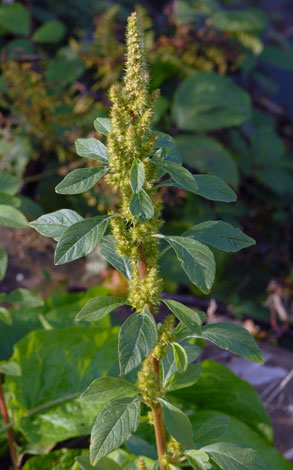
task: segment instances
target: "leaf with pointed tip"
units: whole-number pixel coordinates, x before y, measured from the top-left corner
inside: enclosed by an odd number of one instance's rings
[[[2,300],[3,301],[21,306],[21,307],[30,308],[38,307],[44,305],[44,301],[38,296],[29,290],[24,288],[17,288],[5,296]]]
[[[146,221],[152,218],[154,214],[154,207],[152,202],[148,194],[142,189],[137,193],[133,194],[130,203],[129,208],[132,215],[136,217],[138,221]]]
[[[161,362],[162,367],[163,383],[164,387],[166,385],[172,375],[178,371],[175,361],[174,356],[172,349],[171,348],[163,358]],[[183,346],[186,352],[188,360],[188,364],[194,361],[199,357],[201,350],[199,346],[184,342],[179,343]]]
[[[157,329],[155,321],[152,315],[147,311],[142,314],[138,313],[132,314],[123,324],[120,329],[118,346],[120,370],[121,374],[126,374],[139,365],[149,354],[155,346],[157,341]]]
[[[216,268],[214,256],[211,250],[203,244],[193,239],[181,236],[169,236],[157,235],[157,237],[165,239],[171,246],[173,248],[182,267],[193,284],[197,286],[203,293],[209,293],[214,281]]]
[[[130,181],[131,187],[134,193],[138,193],[142,188],[145,180],[145,171],[144,164],[138,159],[136,157],[133,161],[131,168],[130,177]]]
[[[214,247],[225,252],[235,252],[247,247],[255,244],[255,240],[243,233],[242,231],[228,223],[223,221],[209,221],[207,222],[203,222],[192,227],[184,233],[184,236],[189,237],[198,241]]]
[[[200,450],[208,454],[213,461],[223,470],[265,470],[266,468],[261,458],[258,456],[256,451],[252,449],[243,448],[231,443],[225,442],[221,442],[206,446],[201,449]]]
[[[163,412],[165,424],[168,431],[177,441],[181,443],[187,447],[193,447],[193,441],[192,437],[193,433],[192,426],[190,421],[186,414],[172,404],[160,398],[159,399],[163,407]]]
[[[20,376],[21,374],[21,369],[18,363],[14,362],[4,361],[0,361],[0,374],[16,376]]]
[[[42,216],[30,223],[30,226],[37,230],[41,235],[52,238],[56,241],[59,241],[65,230],[77,222],[84,220],[78,213],[70,209],[62,209]]]
[[[29,223],[25,217],[19,210],[12,206],[9,206],[1,204],[0,207],[0,225],[11,228],[25,228],[29,227]]]
[[[100,404],[107,403],[112,400],[124,397],[129,397],[137,395],[137,390],[132,383],[122,379],[113,377],[102,377],[93,381],[83,393],[82,392],[81,398],[82,400],[93,401]]]
[[[108,262],[110,264],[116,269],[123,274],[129,281],[132,277],[132,267],[131,262],[129,258],[125,256],[123,257],[119,256],[116,252],[115,247],[117,243],[113,236],[108,235],[104,237],[100,247],[100,253]]]
[[[96,216],[76,223],[66,229],[58,242],[55,253],[55,264],[58,265],[70,262],[87,255],[93,251],[103,236],[109,224],[110,216]]]
[[[198,311],[196,311],[188,307],[177,301],[169,299],[162,299],[162,302],[169,308],[179,321],[185,325],[191,330],[200,328],[205,317],[205,313]]]
[[[108,172],[109,168],[99,167],[93,167],[89,168],[76,169],[72,171],[57,185],[55,189],[56,193],[61,194],[69,194],[71,195],[76,194],[80,194],[84,192],[88,191]]]
[[[8,262],[8,256],[6,251],[2,248],[0,248],[0,280],[2,280],[5,276],[6,271]]]
[[[87,158],[93,159],[99,161],[103,163],[108,163],[108,155],[106,146],[101,142],[97,139],[93,138],[85,138],[87,139],[80,138],[75,141],[76,152],[80,156]]]
[[[182,163],[182,159],[178,149],[177,148],[173,137],[165,133],[159,131],[155,131],[157,137],[154,148],[158,149],[163,148],[165,152],[164,151],[165,155],[164,160],[165,160],[176,163],[181,165]]]
[[[174,358],[177,369],[179,373],[182,373],[186,371],[188,363],[188,360],[187,355],[183,347],[178,343],[174,342],[172,345]]]
[[[76,318],[77,321],[97,321],[101,319],[106,315],[110,313],[114,310],[120,306],[124,305],[127,303],[125,299],[119,297],[109,296],[99,296],[90,300],[81,310],[78,314]]]
[[[90,459],[88,455],[84,455],[82,456],[76,457],[76,461],[80,464],[81,470],[123,470],[121,466],[113,460],[107,457],[103,457],[97,462],[95,466],[91,466]]]
[[[179,183],[182,188],[193,192],[197,190],[198,186],[192,174],[185,168],[178,164],[173,162],[169,162],[158,157],[154,156],[152,160],[158,167],[166,171],[173,179],[175,183]]]
[[[164,388],[166,392],[169,392],[192,386],[198,381],[201,372],[201,368],[200,364],[188,364],[186,369],[184,373],[175,372],[166,383]]]
[[[108,118],[101,117],[97,117],[94,122],[94,126],[95,130],[105,135],[107,135],[111,130],[112,132],[112,127],[111,120]]]
[[[193,449],[191,450],[185,451],[185,454],[189,463],[192,467],[193,469],[198,470],[208,470],[212,468],[211,462],[210,464],[209,461],[209,455],[204,452],[200,450],[197,450]]]
[[[90,460],[92,465],[95,465],[101,457],[108,455],[111,451],[117,449],[120,445],[124,443],[131,433],[136,431],[139,423],[140,413],[140,398],[138,395],[134,397],[119,399],[111,402],[104,407],[99,414],[92,430],[91,436],[90,453]]]

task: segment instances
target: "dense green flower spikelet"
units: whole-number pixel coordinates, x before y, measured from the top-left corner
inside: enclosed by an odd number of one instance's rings
[[[159,231],[160,224],[161,201],[155,199],[156,191],[153,187],[156,175],[156,166],[149,160],[153,153],[156,136],[150,129],[154,104],[158,96],[157,91],[150,95],[148,90],[149,80],[144,51],[143,38],[136,13],[133,13],[128,20],[127,33],[126,66],[122,84],[113,86],[110,91],[110,98],[113,104],[111,111],[112,130],[107,137],[107,143],[110,167],[107,179],[120,194],[120,205],[117,216],[111,222],[113,234],[117,241],[117,253],[122,256],[128,256],[131,260],[133,268],[133,275],[129,287],[129,301],[134,309],[141,311],[145,305],[158,305],[161,291],[161,280],[158,270],[158,241],[151,236]],[[131,213],[129,207],[131,198],[133,194],[130,184],[130,174],[132,163],[135,158],[144,164],[145,178],[143,189],[151,199],[154,207],[154,215],[149,221],[138,221]],[[140,276],[139,265],[142,255],[142,243],[146,262],[146,271],[144,276]]]

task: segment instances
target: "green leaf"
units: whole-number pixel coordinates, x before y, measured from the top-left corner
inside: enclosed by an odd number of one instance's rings
[[[198,189],[197,183],[190,172],[179,164],[173,162],[169,162],[157,157],[153,157],[152,161],[158,166],[167,172],[168,172],[175,182],[180,184],[183,189],[188,190],[194,192]]]
[[[23,214],[17,209],[11,206],[1,205],[0,206],[0,225],[1,225],[12,228],[26,228],[29,226],[28,222]]]
[[[132,267],[130,259],[127,257],[121,257],[116,253],[115,248],[117,242],[113,236],[104,236],[100,248],[100,254],[105,257],[106,260],[116,269],[123,274],[129,281],[132,277]]]
[[[21,203],[20,199],[19,198],[3,192],[0,192],[0,205],[6,205],[16,207],[20,207]]]
[[[65,54],[70,50],[65,48],[60,50],[57,56],[50,61],[46,73],[46,78],[50,83],[51,88],[58,86],[59,89],[63,88],[68,85],[69,85],[79,78],[83,73],[85,69],[85,66],[81,59],[76,53],[76,56],[74,52],[71,48],[69,54]],[[57,128],[58,130],[61,128]]]
[[[82,400],[93,401],[97,403],[103,404],[115,399],[125,397],[132,397],[133,395],[137,395],[137,390],[133,384],[125,380],[119,378],[109,377],[102,377],[93,381],[86,390],[82,393],[81,398]]]
[[[184,236],[186,236],[208,245],[212,246],[220,250],[227,252],[235,252],[255,244],[255,240],[244,234],[239,228],[234,228],[231,224],[221,221],[209,221],[207,222],[203,222],[192,227],[185,232],[184,231]]]
[[[18,3],[9,4],[2,3],[0,6],[0,24],[3,29],[8,32],[23,36],[27,36],[29,34],[30,24],[30,17],[28,11],[22,4]]]
[[[212,138],[201,135],[179,134],[176,138],[176,143],[182,155],[184,163],[189,167],[210,175],[215,176],[236,187],[239,185],[239,171],[236,163],[229,151],[216,140]],[[200,181],[198,181],[198,176],[202,178],[206,175],[194,175],[199,186],[199,191],[201,190]]]
[[[90,459],[88,455],[83,455],[85,456],[80,456],[75,459],[79,463],[82,470],[123,470],[122,467],[113,460],[107,457],[103,457],[99,460],[95,466],[91,466]]]
[[[56,451],[51,451],[47,454],[30,457],[26,462],[22,468],[24,470],[80,470],[79,465],[75,462],[75,458],[80,455],[83,450],[77,449],[63,449]]]
[[[49,20],[44,23],[34,32],[33,36],[33,40],[40,43],[56,43],[60,41],[64,36],[66,30],[64,24],[57,20]]]
[[[12,325],[12,320],[11,315],[9,310],[3,307],[0,307],[0,321],[1,321],[7,325]]]
[[[0,374],[10,375],[15,376],[20,376],[21,374],[21,370],[19,364],[15,362],[11,361],[0,361]]]
[[[124,299],[119,297],[109,296],[100,296],[90,300],[81,310],[78,314],[76,318],[77,321],[97,321],[99,320],[120,306],[124,305],[128,302]]]
[[[201,449],[201,450],[209,455],[212,459],[221,469],[226,470],[267,470],[261,458],[257,454],[255,450],[243,448],[231,443],[223,442],[212,444]]]
[[[14,176],[9,173],[1,172],[0,175],[0,192],[5,193],[9,195],[15,195],[17,192],[19,188],[19,180]]]
[[[66,229],[71,226],[77,222],[84,220],[78,213],[70,209],[62,209],[42,216],[30,223],[30,225],[42,235],[48,237],[53,238],[55,241],[59,241],[63,234]]]
[[[214,281],[216,268],[215,261],[213,254],[209,248],[201,243],[191,239],[181,236],[168,236],[159,235],[160,238],[164,238],[171,246],[173,248],[182,267],[193,284],[194,284],[204,293],[209,293]]]
[[[193,450],[195,449],[186,451],[185,452],[186,457],[187,455],[187,459],[192,468],[196,470],[208,470],[212,468],[212,466],[209,462],[209,455],[204,452],[200,450]]]
[[[180,165],[182,164],[182,159],[180,154],[175,144],[175,141],[173,137],[165,133],[157,131],[155,131],[156,135],[158,136],[156,140],[154,148],[157,149],[163,148],[165,150],[164,155],[164,160],[168,160],[167,161],[176,163]]]
[[[136,158],[134,158],[133,162],[131,167],[130,180],[131,187],[134,193],[140,193],[138,192],[142,189],[145,179],[145,170],[143,162]]]
[[[183,347],[178,343],[174,342],[172,345],[175,363],[178,371],[181,373],[185,372],[187,368],[188,362],[187,354],[186,353]]]
[[[133,194],[130,203],[129,208],[132,215],[136,217],[138,221],[145,221],[149,220],[153,217],[154,213],[154,207],[152,202],[148,194],[142,189],[137,193]]]
[[[175,122],[180,129],[190,131],[206,131],[236,126],[246,121],[250,118],[251,110],[249,95],[235,84],[231,79],[226,76],[211,72],[198,72],[189,77],[180,85],[175,94],[172,111]]]
[[[206,315],[204,312],[196,311],[186,306],[179,302],[172,300],[166,299],[162,299],[162,302],[169,308],[179,321],[180,321],[185,325],[191,330],[200,328]]]
[[[44,305],[44,301],[38,296],[32,292],[27,289],[23,288],[18,288],[7,294],[3,299],[3,301],[14,304],[24,307],[32,308],[37,307]]]
[[[110,218],[109,216],[98,216],[83,220],[72,225],[65,230],[58,242],[55,253],[55,264],[58,265],[67,263],[87,255],[93,251],[103,236],[108,226]]]
[[[166,383],[164,387],[165,391],[169,392],[191,386],[195,384],[198,380],[200,376],[201,370],[201,366],[198,364],[189,364],[186,369],[184,373],[175,372]]]
[[[94,159],[103,163],[108,163],[108,155],[106,146],[97,139],[93,138],[82,139],[80,138],[75,141],[76,152],[80,156],[87,158]]]
[[[94,122],[94,126],[95,130],[105,135],[107,135],[111,130],[112,132],[112,126],[111,121],[109,118],[97,117]]]
[[[266,45],[260,57],[261,60],[275,67],[287,70],[293,70],[293,48],[289,47],[285,49],[277,46],[270,45]]]
[[[227,429],[230,423],[230,418],[224,415],[222,416],[216,417],[208,420],[202,424],[198,430],[194,434],[194,441],[197,443],[204,442],[202,443],[208,442],[217,441],[221,440]]]
[[[192,438],[193,432],[191,423],[187,415],[170,403],[160,398],[159,400],[163,407],[163,412],[165,424],[168,431],[177,441],[181,443],[187,447],[193,447],[193,440]]]
[[[161,365],[162,365],[163,385],[166,386],[170,379],[178,370],[175,362],[174,355],[171,348],[165,355],[162,360]],[[201,350],[197,345],[190,344],[186,342],[182,341],[180,344],[183,346],[186,352],[188,360],[188,363],[192,363],[194,361],[199,357]]]
[[[108,172],[109,168],[92,167],[90,168],[78,169],[74,170],[67,175],[65,177],[55,188],[56,193],[61,194],[69,194],[71,195],[76,194],[80,194],[89,190]]]
[[[120,329],[119,336],[119,342],[118,346],[120,370],[121,374],[126,374],[139,365],[149,354],[155,346],[157,341],[157,328],[153,316],[147,311],[142,314],[138,313],[132,314],[123,324]]]
[[[5,277],[8,261],[8,256],[6,251],[2,248],[0,248],[0,280],[1,280]]]
[[[135,432],[139,424],[140,412],[140,396],[136,396],[132,398],[125,398],[113,401],[104,407],[99,414],[92,430],[91,436],[90,455],[91,464],[95,465],[101,457],[104,457],[124,443],[130,433]]]
[[[202,330],[202,338],[207,339],[221,348],[231,352],[254,362],[260,363],[264,362],[261,351],[253,337],[246,329],[236,324],[230,323],[215,323],[204,326]]]
[[[264,30],[267,24],[266,15],[259,10],[255,9],[248,10],[247,9],[242,11],[236,10],[222,10],[215,13],[211,16],[211,21],[214,26],[218,29],[222,31],[236,33],[241,31],[250,32],[260,32]]]

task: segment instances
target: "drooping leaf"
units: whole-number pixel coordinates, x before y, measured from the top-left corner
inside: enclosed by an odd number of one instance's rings
[[[135,432],[139,424],[140,412],[140,398],[138,395],[131,398],[124,398],[113,401],[106,405],[101,411],[98,416],[91,433],[90,458],[91,464],[95,465],[101,457],[108,455],[112,451],[118,448],[128,437],[130,433]]]
[[[121,374],[126,374],[139,365],[149,354],[155,346],[157,341],[157,328],[153,316],[147,311],[142,314],[138,313],[132,314],[123,324],[120,329],[118,350],[119,354],[119,361]]]
[[[231,443],[224,442],[220,442],[202,448],[201,451],[207,453],[214,462],[223,470],[266,470],[264,463],[255,450],[243,448]]]
[[[18,376],[21,375],[21,369],[18,363],[11,361],[0,361],[0,374],[10,375],[14,376]]]
[[[164,150],[164,160],[168,160],[167,161],[176,163],[180,165],[182,164],[182,159],[178,149],[177,148],[173,137],[167,134],[162,132],[156,131],[156,135],[158,136],[155,143],[155,148],[158,149],[163,148]]]
[[[130,177],[130,181],[131,187],[134,193],[140,193],[138,192],[142,189],[145,179],[145,171],[144,164],[139,159],[135,158],[132,163]]]
[[[162,399],[159,399],[163,407],[163,412],[165,424],[168,431],[176,440],[183,444],[188,448],[193,447],[193,437],[192,439],[193,432],[191,423],[189,419],[186,414],[172,404]]]
[[[17,192],[19,188],[19,179],[9,173],[4,172],[0,172],[0,191],[1,193],[5,193],[9,195],[15,195]]]
[[[100,249],[100,254],[105,257],[106,260],[116,269],[124,275],[124,277],[130,280],[132,277],[132,267],[130,259],[127,257],[121,257],[116,253],[115,248],[117,242],[113,236],[107,235],[109,236],[103,237]]]
[[[81,399],[89,401],[94,401],[97,403],[103,404],[115,399],[125,397],[131,397],[137,394],[137,390],[132,383],[122,379],[113,377],[100,377],[102,378],[95,379],[81,395]]]
[[[185,451],[185,454],[190,465],[191,465],[193,469],[198,470],[208,470],[212,468],[212,466],[210,462],[209,461],[209,455],[204,452],[200,450],[197,450],[193,449],[191,450]]]
[[[32,308],[37,307],[44,305],[44,301],[38,296],[29,290],[24,288],[17,288],[8,294],[4,297],[3,301],[14,304],[24,307]]]
[[[112,130],[112,126],[111,121],[109,118],[99,117],[97,117],[94,122],[94,126],[95,130],[105,135],[106,135]]]
[[[56,241],[59,241],[65,230],[77,222],[84,220],[78,213],[70,209],[62,209],[42,216],[30,223],[30,227],[31,226],[41,234],[48,237],[52,238]]]
[[[27,36],[29,34],[30,22],[30,18],[28,10],[20,3],[14,2],[16,3],[2,3],[0,6],[0,24],[3,30],[11,33],[23,36]]]
[[[2,280],[5,276],[6,271],[8,262],[8,256],[6,251],[2,248],[0,248],[0,280]]]
[[[231,323],[216,323],[207,325],[202,328],[202,337],[216,344],[223,349],[231,351],[233,353],[257,363],[263,363],[263,359],[262,354],[256,342],[251,334],[244,328],[239,325]]]
[[[63,37],[66,31],[65,27],[63,23],[57,20],[49,20],[44,23],[34,32],[33,37],[34,41],[41,43],[56,43],[60,41]]]
[[[212,72],[199,72],[189,77],[180,85],[175,94],[172,112],[175,122],[180,129],[190,131],[206,131],[235,126],[239,125],[249,119],[251,112],[251,107],[249,95],[235,84],[229,77]]]
[[[103,163],[108,163],[108,155],[106,146],[101,142],[98,139],[92,138],[81,139],[81,138],[76,140],[75,144],[77,155],[87,158],[94,159]]]
[[[65,177],[55,188],[56,193],[61,194],[80,194],[89,190],[108,172],[108,168],[94,167],[89,168],[79,169],[74,170],[67,175]]]
[[[186,369],[184,373],[175,372],[169,379],[166,383],[165,387],[166,392],[170,392],[176,390],[177,390],[194,385],[198,381],[201,372],[201,368],[200,364],[188,364]]]
[[[200,428],[195,431],[194,435],[194,439],[195,443],[201,443],[216,441],[221,441],[230,423],[230,418],[224,415],[222,416],[216,417],[206,421],[200,427]]]
[[[55,253],[55,264],[58,265],[73,261],[92,252],[103,236],[108,226],[110,218],[109,216],[98,216],[83,220],[72,225],[65,230],[61,236],[60,240],[58,242]]]
[[[195,192],[198,188],[197,184],[191,173],[185,168],[178,164],[173,162],[169,162],[157,157],[153,157],[152,161],[160,168],[168,172],[175,182],[180,184],[183,189]]]
[[[179,321],[180,321],[190,329],[192,330],[198,328],[200,328],[205,317],[205,313],[194,310],[188,307],[177,301],[169,299],[162,299],[162,302],[169,308]]]
[[[226,252],[235,252],[255,244],[255,240],[245,234],[239,229],[224,221],[210,221],[206,222],[203,222],[192,227],[184,233],[184,236],[190,237],[201,242]]]
[[[176,366],[179,373],[182,373],[186,371],[188,363],[188,360],[187,355],[183,347],[178,343],[174,342],[172,345],[173,349],[173,353]]]
[[[154,214],[154,207],[152,202],[148,194],[142,189],[137,193],[133,194],[130,203],[129,208],[132,215],[136,217],[138,221],[146,221],[152,218]]]
[[[103,457],[93,466],[91,465],[89,456],[88,455],[84,455],[76,458],[76,461],[80,464],[81,470],[123,470],[122,467],[113,460],[107,457]]]
[[[77,315],[76,320],[81,321],[97,321],[120,306],[124,305],[127,303],[125,299],[119,297],[109,296],[100,296],[90,300],[81,310]]]
[[[171,246],[173,248],[182,267],[193,284],[194,284],[204,293],[208,293],[213,285],[216,270],[215,261],[213,254],[209,248],[196,240],[181,236],[166,236],[160,235],[159,237],[165,239]]]
[[[171,348],[163,358],[161,364],[162,366],[163,380],[162,382],[165,387],[169,380],[178,370],[175,362],[174,355],[172,349]],[[186,352],[188,360],[188,363],[192,363],[194,361],[199,357],[201,350],[199,346],[195,345],[182,341],[180,344],[183,346]]]
[[[29,225],[27,220],[23,214],[17,209],[14,207],[5,205],[1,204],[3,205],[0,205],[0,225],[1,225],[12,228],[27,228]]]

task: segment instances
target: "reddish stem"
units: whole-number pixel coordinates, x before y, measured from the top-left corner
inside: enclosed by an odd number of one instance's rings
[[[19,470],[19,467],[17,463],[17,459],[15,450],[14,445],[14,433],[12,428],[8,428],[10,429],[7,429],[7,436],[9,445],[9,449],[10,455],[14,470]],[[10,424],[10,420],[8,412],[5,401],[4,392],[3,394],[2,380],[0,376],[0,410],[5,424],[8,425]]]

